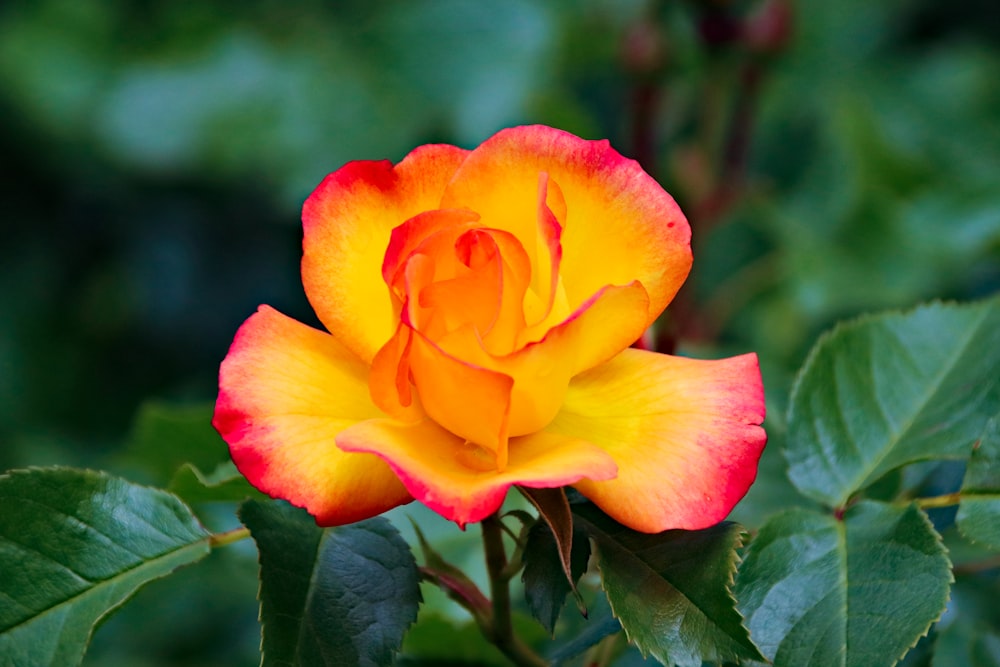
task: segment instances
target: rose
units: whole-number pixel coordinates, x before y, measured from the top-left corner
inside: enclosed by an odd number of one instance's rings
[[[370,517],[415,498],[462,526],[497,511],[511,485],[552,488],[571,484],[620,522],[640,531],[706,527],[722,519],[751,485],[765,440],[763,390],[754,354],[712,362],[629,349],[672,299],[690,270],[689,226],[673,199],[637,165],[601,142],[590,142],[546,126],[504,129],[471,152],[443,144],[418,147],[396,166],[386,161],[353,161],[327,177],[304,204],[303,284],[326,334],[263,306],[242,325],[222,366],[214,425],[228,443],[237,468],[260,490],[308,509],[322,525],[338,525]]]

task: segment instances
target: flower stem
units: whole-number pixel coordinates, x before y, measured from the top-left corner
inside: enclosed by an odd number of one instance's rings
[[[228,545],[250,537],[250,532],[248,528],[244,527],[240,527],[232,530],[211,535],[209,539],[209,547],[214,548]]]
[[[960,491],[939,496],[919,498],[916,501],[917,506],[923,509],[939,508],[952,506],[960,503],[962,497]]]
[[[513,632],[509,583],[509,574],[505,571],[508,563],[503,541],[503,526],[499,517],[495,513],[481,522],[486,563],[490,581],[492,604],[492,626],[487,634],[487,638],[514,663],[522,667],[544,667],[547,663],[519,639]]]

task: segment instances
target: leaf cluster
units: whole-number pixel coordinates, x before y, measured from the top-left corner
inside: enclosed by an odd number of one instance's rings
[[[150,406],[137,424],[133,452],[152,451],[146,474],[174,492],[138,485],[106,473],[58,467],[16,470],[0,477],[0,665],[79,664],[95,627],[147,583],[201,560],[215,548],[252,536],[258,557],[262,665],[504,664],[505,655],[543,655],[551,664],[625,664],[643,658],[681,667],[709,664],[871,666],[903,664],[983,664],[997,654],[1000,621],[988,602],[1000,589],[1000,474],[1000,297],[965,305],[939,303],[847,322],[820,339],[793,386],[782,449],[792,489],[790,506],[771,514],[752,532],[730,521],[702,530],[642,534],[620,525],[578,494],[558,489],[520,489],[529,504],[488,520],[496,538],[486,542],[490,596],[482,592],[481,572],[466,572],[441,555],[416,523],[423,565],[391,522],[383,518],[321,530],[304,511],[259,496],[241,483],[235,470],[216,463],[225,446],[210,437],[201,413]],[[212,515],[204,504],[243,498],[237,528],[215,534],[202,526]],[[188,462],[169,458],[160,447],[170,440],[185,440],[197,453]],[[472,622],[455,617],[430,594],[437,588],[472,616]],[[506,589],[519,576],[524,595],[511,618]],[[952,488],[940,488],[940,465],[962,466]],[[498,627],[518,638],[514,653],[499,640]],[[532,631],[518,608],[538,622]],[[950,596],[955,611],[941,621]],[[569,597],[579,613],[564,612]]]

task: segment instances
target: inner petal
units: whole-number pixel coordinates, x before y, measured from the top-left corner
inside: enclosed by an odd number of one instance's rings
[[[535,265],[532,272],[531,289],[537,297],[532,313],[526,313],[526,318],[529,325],[534,325],[546,318],[552,308],[559,279],[559,267],[562,256],[561,238],[566,212],[566,205],[558,185],[550,179],[546,172],[541,172],[538,179]]]

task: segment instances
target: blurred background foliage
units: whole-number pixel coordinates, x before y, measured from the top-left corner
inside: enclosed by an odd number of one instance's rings
[[[754,350],[761,356],[768,393],[772,442],[780,442],[783,405],[794,373],[817,335],[840,317],[932,299],[971,299],[1000,289],[1000,6],[988,0],[686,0],[482,0],[334,1],[8,0],[0,6],[0,202],[0,468],[58,463],[130,471],[126,450],[137,408],[149,399],[196,405],[214,399],[216,371],[238,325],[262,302],[315,324],[299,283],[300,203],[324,175],[352,159],[400,158],[416,145],[441,140],[471,148],[503,126],[539,122],[611,143],[639,161],[679,200],[693,222],[696,263],[693,275],[657,331],[657,347],[712,356]],[[233,548],[147,592],[99,633],[88,664],[256,664],[253,552]],[[750,524],[781,503],[780,482],[759,484],[738,516]],[[761,480],[781,479],[781,458],[768,453]]]

